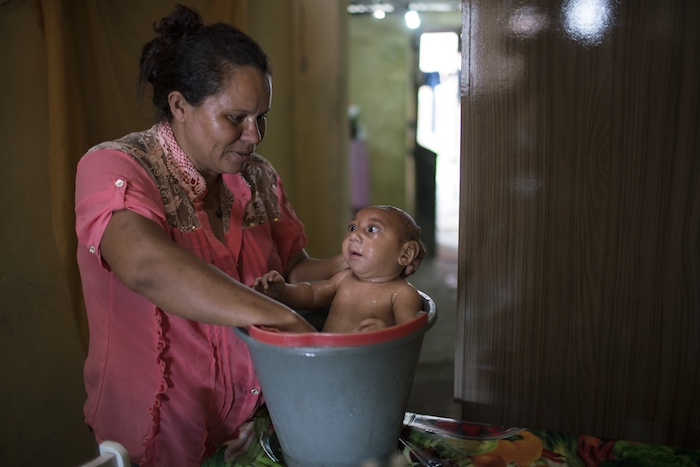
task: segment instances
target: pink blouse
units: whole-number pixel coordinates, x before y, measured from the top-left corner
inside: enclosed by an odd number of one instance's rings
[[[115,276],[100,256],[100,241],[113,212],[127,208],[157,223],[175,242],[248,286],[257,277],[272,269],[283,271],[288,258],[300,252],[306,243],[303,226],[289,204],[279,178],[270,164],[256,155],[239,174],[223,175],[222,198],[225,244],[214,235],[203,207],[204,192],[198,193],[187,179],[189,168],[184,168],[164,149],[157,124],[152,129],[92,148],[78,163],[76,186],[76,230],[79,242],[77,254],[89,324],[90,342],[84,373],[87,398],[84,409],[86,423],[94,430],[98,442],[105,440],[118,441],[128,449],[133,461],[145,466],[198,466],[227,440],[236,437],[238,427],[252,415],[262,402],[259,387],[246,346],[230,328],[193,322],[161,310],[142,296],[126,288]]]

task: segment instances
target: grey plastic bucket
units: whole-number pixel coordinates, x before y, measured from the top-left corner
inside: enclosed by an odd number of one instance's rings
[[[248,345],[252,359],[281,449],[285,464],[290,467],[356,467],[369,460],[384,463],[396,453],[404,416],[425,332],[432,327],[438,317],[435,303],[425,294],[420,292],[427,317],[420,327],[403,336],[378,343],[327,347],[319,345],[294,347],[274,345],[253,338],[245,328],[235,328],[236,332]],[[375,332],[380,333],[397,327]]]

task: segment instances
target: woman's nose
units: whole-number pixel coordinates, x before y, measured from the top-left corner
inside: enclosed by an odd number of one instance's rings
[[[261,129],[258,124],[257,119],[247,120],[242,136],[241,134],[241,139],[247,142],[254,144],[258,144],[262,140],[263,136]]]

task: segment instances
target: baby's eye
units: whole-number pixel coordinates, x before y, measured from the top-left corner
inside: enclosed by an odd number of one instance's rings
[[[349,232],[353,232],[357,230],[356,226],[351,224],[351,225],[348,226],[348,230]]]
[[[371,233],[378,232],[380,230],[378,226],[374,225],[370,225],[367,230],[367,231]]]

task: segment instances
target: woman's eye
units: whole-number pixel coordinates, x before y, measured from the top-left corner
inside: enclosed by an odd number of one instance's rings
[[[231,122],[237,123],[241,122],[243,119],[243,117],[242,116],[234,115],[229,115],[228,117]]]

